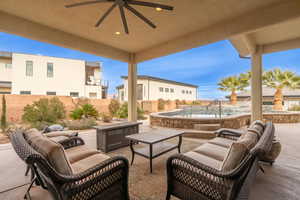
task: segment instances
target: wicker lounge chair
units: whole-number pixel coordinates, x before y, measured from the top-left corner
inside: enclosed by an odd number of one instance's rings
[[[64,141],[70,138],[78,136],[78,132],[67,130],[54,130],[54,131],[50,129],[48,131],[44,131],[47,129],[44,129],[41,133],[50,138],[50,139],[59,143]],[[30,170],[30,168],[31,167],[27,166],[25,174],[25,176],[27,176]],[[31,181],[34,177],[34,173],[31,169]],[[28,130],[26,131],[38,131],[37,129],[33,128]]]
[[[274,126],[270,121],[264,125],[260,122],[253,123],[249,130],[243,134],[239,131],[235,131],[231,129],[222,129],[217,132],[218,137],[199,147],[193,151],[182,154],[178,154],[170,157],[167,162],[168,191],[166,199],[169,200],[172,195],[184,200],[221,200],[248,199],[249,191],[249,187],[253,181],[259,168],[259,160],[270,150],[274,136]],[[234,151],[232,146],[239,145],[243,143],[242,147],[244,148],[244,144],[250,144],[245,152]]]
[[[115,157],[111,158],[95,150],[91,150],[86,147],[83,140],[78,137],[73,137],[57,143],[38,132],[31,134],[27,134],[21,131],[11,134],[11,142],[16,152],[22,160],[33,169],[36,175],[32,181],[25,196],[28,199],[30,199],[29,191],[33,183],[40,185],[45,189],[47,189],[56,200],[83,200],[98,199],[113,200],[117,199],[122,200],[129,200],[128,187],[128,162],[126,158],[122,157]]]

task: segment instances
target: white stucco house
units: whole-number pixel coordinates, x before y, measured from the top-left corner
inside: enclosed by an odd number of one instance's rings
[[[80,97],[95,98],[99,99],[107,97],[108,82],[102,79],[102,62],[89,62],[82,60],[70,59],[28,54],[4,52],[0,52],[0,94],[16,94],[39,95],[52,95],[65,96]]]
[[[156,100],[160,99],[169,100],[185,100],[190,101],[197,100],[197,92],[198,86],[186,83],[163,79],[161,78],[143,75],[139,75],[137,78],[137,100],[141,100],[145,101],[150,100]],[[124,83],[116,88],[117,90],[117,96],[118,100],[123,101],[128,101],[128,76],[122,76],[123,81]]]

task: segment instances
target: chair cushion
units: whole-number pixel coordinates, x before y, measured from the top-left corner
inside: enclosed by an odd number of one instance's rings
[[[32,137],[31,140],[31,146],[45,158],[56,171],[62,174],[68,175],[72,174],[72,169],[70,163],[67,158],[64,150],[63,146],[59,144],[40,134],[40,136]]]
[[[67,131],[56,131],[45,133],[44,134],[45,136],[50,137],[56,137],[60,136],[71,137],[79,134],[78,133],[78,132],[70,130],[65,130]]]
[[[30,129],[24,132],[25,139],[26,139],[29,144],[33,143],[32,142],[32,140],[34,137],[38,137],[42,136],[42,133],[35,128],[31,128],[33,129]]]
[[[236,167],[238,166],[238,165],[242,160],[248,151],[246,146],[245,145],[245,144],[238,142],[233,142],[229,149],[227,154],[223,162],[222,163],[221,170],[224,171],[228,171],[232,170]]]
[[[259,135],[257,136],[260,138],[262,135],[264,131],[265,125],[265,123],[261,122],[263,121],[257,120],[256,121],[252,123],[248,130],[253,132]]]
[[[85,158],[95,154],[100,153],[96,150],[92,150],[88,148],[84,145],[80,145],[80,146],[73,147],[65,150],[66,154],[67,157],[71,164]]]
[[[204,155],[215,159],[221,161],[223,161],[227,153],[228,148],[213,144],[207,143],[204,144],[194,150],[193,151]]]
[[[226,138],[221,137],[217,137],[209,141],[209,143],[221,146],[227,148],[229,148],[234,141],[235,140],[233,140]]]
[[[218,170],[221,168],[222,164],[222,162],[213,158],[206,156],[202,154],[196,152],[190,151],[191,152],[184,153],[184,155],[195,160],[208,166]]]
[[[240,137],[237,141],[237,142],[242,143],[246,146],[248,150],[249,150],[255,146],[258,140],[258,138],[257,134],[249,131],[247,132]]]
[[[83,172],[90,168],[91,168],[110,158],[110,157],[106,155],[101,153],[96,153],[98,154],[95,154],[80,160],[71,164],[73,172],[75,174]]]

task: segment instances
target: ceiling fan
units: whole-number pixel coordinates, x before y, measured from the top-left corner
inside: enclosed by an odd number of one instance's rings
[[[101,3],[105,3],[109,2],[113,3],[111,7],[105,12],[97,22],[94,27],[99,27],[101,24],[112,11],[114,8],[119,7],[121,17],[124,29],[126,34],[129,34],[128,26],[127,21],[125,15],[124,9],[126,9],[133,13],[133,14],[139,18],[151,27],[156,29],[156,25],[134,8],[133,9],[132,5],[148,7],[156,8],[158,11],[163,10],[173,11],[173,7],[168,5],[161,4],[149,2],[140,1],[132,0],[94,0],[92,1],[87,1],[66,5],[65,6],[66,8],[70,8],[87,5]]]

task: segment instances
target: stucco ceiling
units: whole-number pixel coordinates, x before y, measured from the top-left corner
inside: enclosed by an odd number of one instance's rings
[[[294,0],[216,0],[153,0],[153,2],[175,6],[174,12],[166,11],[158,12],[154,9],[140,6],[133,6],[139,11],[154,22],[157,26],[156,30],[151,28],[135,16],[126,11],[130,34],[126,35],[123,30],[119,10],[115,9],[103,23],[100,28],[95,28],[94,25],[102,14],[107,10],[111,3],[103,3],[66,9],[64,5],[72,3],[87,1],[88,0],[28,0],[24,1],[16,0],[0,0],[0,11],[17,17],[67,33],[101,44],[129,53],[139,53],[155,47],[159,47],[162,44],[168,45],[177,39],[193,33],[210,28],[214,31],[212,26],[225,22],[234,22],[228,28],[234,29],[235,20],[240,18],[246,14],[253,12],[277,3],[290,2]],[[169,51],[144,59],[144,60],[159,56],[173,52]],[[219,32],[218,39],[226,39],[226,36]],[[115,31],[120,31],[122,35],[115,35]],[[207,43],[214,42],[213,39],[207,39]],[[193,45],[186,45],[186,48],[191,48]],[[259,41],[261,36],[257,35]],[[235,30],[230,30],[233,34]],[[227,29],[223,32],[229,32]],[[185,48],[181,48],[177,50],[182,50]]]

